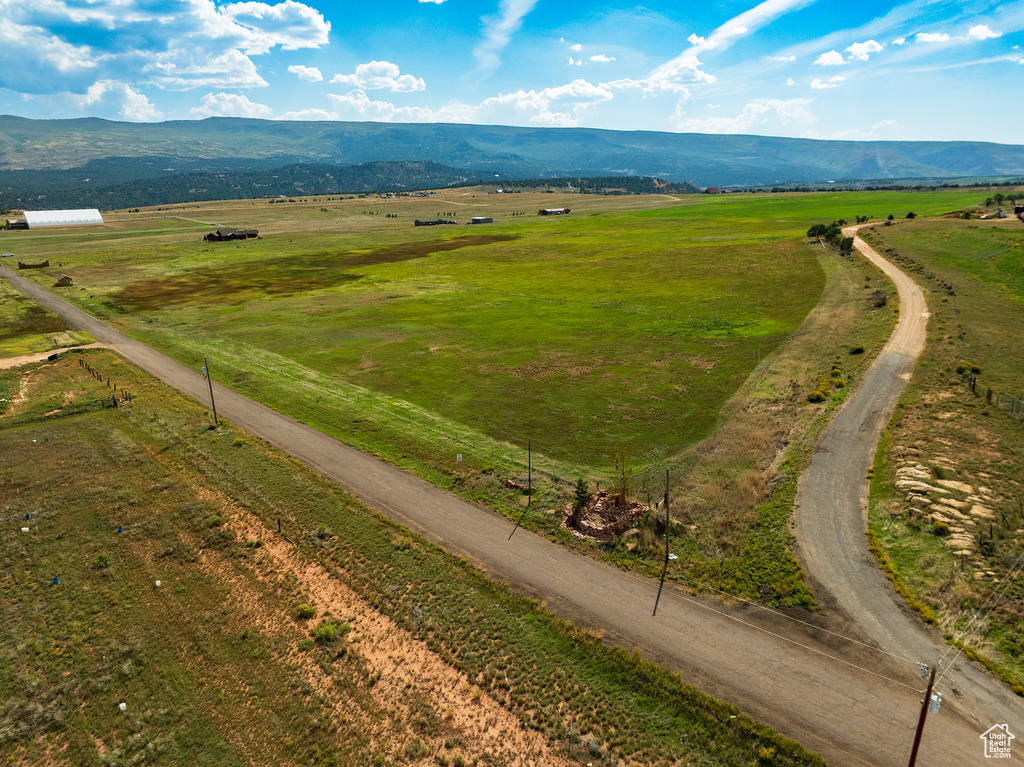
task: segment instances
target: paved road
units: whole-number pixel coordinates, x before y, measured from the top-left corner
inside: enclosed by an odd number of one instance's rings
[[[651,616],[658,584],[578,554],[522,529],[509,541],[512,524],[503,517],[465,501],[219,385],[215,387],[219,412],[238,426],[257,434],[339,483],[369,505],[484,568],[491,576],[544,599],[557,614],[583,624],[606,629],[609,638],[681,673],[687,681],[738,706],[838,765],[880,765],[896,767],[906,764],[919,708],[921,683],[907,663],[892,660],[858,644],[833,637],[754,606],[725,607],[672,590],[662,596],[656,617]],[[208,396],[202,376],[72,306],[2,266],[0,275],[74,326],[87,331],[143,369],[202,402]],[[996,722],[953,700],[930,722],[919,758],[919,765],[958,767],[985,764],[979,734]],[[1024,732],[1019,706],[1010,705],[998,722],[1009,722],[1012,731]]]

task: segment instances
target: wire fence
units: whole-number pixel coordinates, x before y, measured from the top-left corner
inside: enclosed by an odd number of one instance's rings
[[[998,404],[999,408],[1007,412],[1012,416],[1020,419],[1024,419],[1024,401],[1005,392],[998,395]]]

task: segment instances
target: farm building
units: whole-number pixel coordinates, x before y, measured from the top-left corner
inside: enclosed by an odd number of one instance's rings
[[[471,224],[486,224],[493,223],[493,217],[473,217],[471,220]]]
[[[73,281],[71,277],[65,274],[61,274],[57,280],[56,285],[60,287],[68,287],[73,286]]]
[[[30,229],[63,226],[75,226],[103,224],[103,217],[97,209],[82,209],[78,210],[27,211],[23,214],[26,227]]]
[[[20,270],[29,269],[46,268],[50,266],[49,259],[39,263],[33,264],[26,263],[19,261],[18,264],[18,269]]]
[[[260,238],[258,230],[254,229],[245,229],[241,230],[229,228],[222,228],[204,236],[204,240],[208,242],[215,242],[237,240]]]
[[[553,208],[549,209],[541,209],[538,214],[544,216],[555,215],[566,215],[571,213],[571,210],[568,208]]]

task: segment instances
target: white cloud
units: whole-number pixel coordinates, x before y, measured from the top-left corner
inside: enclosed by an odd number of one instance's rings
[[[383,122],[399,121],[406,122],[471,122],[476,118],[477,108],[458,103],[453,103],[436,110],[426,107],[399,107],[390,102],[370,99],[364,91],[356,89],[344,94],[328,94],[328,98],[336,108],[334,112],[328,113],[317,110],[304,110],[303,114],[308,115],[303,119],[364,120]]]
[[[842,55],[837,50],[831,50],[822,54],[814,61],[814,65],[827,66],[844,65],[846,62]]]
[[[447,1],[445,0],[418,0],[419,3],[430,3],[438,5],[442,4]]]
[[[747,104],[739,115],[733,117],[685,118],[679,107],[673,117],[673,123],[678,131],[729,134],[747,132],[774,121],[784,125],[806,125],[814,122],[815,118],[808,108],[814,99],[803,98],[786,100],[770,99],[757,99]]]
[[[322,46],[328,42],[330,25],[316,9],[294,0],[275,3],[245,2],[219,4],[214,0],[181,0],[175,3],[123,0],[44,0],[32,4],[0,0],[5,22],[0,27],[0,47],[4,52],[4,63],[0,70],[0,87],[8,86],[20,92],[84,94],[95,83],[131,80],[129,86],[136,90],[145,85],[174,89],[205,87],[228,88],[267,86],[250,57],[264,54],[276,47],[292,50]]]
[[[310,82],[319,82],[323,80],[323,76],[319,69],[314,67],[308,67],[301,65],[290,65],[287,71],[295,75],[300,79]]]
[[[891,42],[895,45],[902,46],[906,44],[906,37],[898,37]]]
[[[711,35],[704,37],[693,33],[687,39],[691,46],[676,57],[653,70],[649,75],[650,79],[672,82],[685,91],[684,82],[700,82],[711,83],[715,82],[715,77],[701,70],[701,64],[697,57],[700,52],[716,49],[720,50],[726,48],[739,38],[751,34],[780,16],[808,5],[816,0],[765,0],[753,8],[738,15],[717,28]]]
[[[871,129],[865,132],[859,129],[854,129],[834,132],[830,137],[839,140],[877,140],[890,139],[903,130],[903,126],[894,120],[888,119],[874,124]]]
[[[835,76],[826,81],[816,77],[810,84],[811,89],[820,90],[836,88],[846,79],[844,76]]]
[[[569,45],[569,50],[571,50],[575,52],[580,52],[583,48],[582,44],[577,43],[570,46]]]
[[[721,49],[730,45],[734,40],[752,33],[781,16],[810,4],[816,0],[765,0],[755,7],[736,16],[719,27],[707,38],[700,37],[694,34],[688,40],[695,49],[702,50]]]
[[[615,61],[617,59],[614,57],[609,57],[603,54],[597,54],[589,57],[589,61],[599,63],[607,63]]]
[[[868,61],[870,54],[881,52],[885,46],[872,39],[861,43],[855,43],[846,48],[846,51],[850,53],[851,60],[855,60]]]
[[[791,55],[789,56],[770,56],[766,57],[768,61],[781,62],[786,62],[791,63],[796,61],[796,55]]]
[[[952,39],[948,33],[919,33],[914,36],[916,41],[925,43],[940,42],[946,42]]]
[[[568,59],[568,66],[582,66],[584,61],[574,59],[570,56]]]
[[[288,112],[272,119],[284,121],[331,121],[339,119],[335,114],[322,109],[310,108],[310,109]]]
[[[261,87],[269,84],[258,74],[255,64],[243,53],[234,48],[215,56],[200,48],[190,51],[155,54],[151,62],[143,66],[141,73],[151,82],[161,87],[176,90],[186,90],[199,87],[243,88],[248,87]]]
[[[410,92],[426,90],[425,80],[409,75],[402,75],[398,66],[388,61],[370,61],[372,62],[357,65],[355,74],[346,75],[338,74],[329,81],[333,84],[345,84],[353,86],[360,90],[389,90],[393,92]]]
[[[501,63],[500,55],[514,34],[519,30],[526,15],[531,11],[539,0],[500,0],[499,16],[486,16],[481,19],[484,25],[483,38],[474,51],[475,57],[482,68],[489,70],[497,68]]]
[[[251,118],[260,118],[267,117],[272,111],[270,107],[263,104],[252,102],[245,95],[222,93],[208,93],[201,100],[201,106],[190,109],[190,114],[201,117],[218,116],[227,116]]]
[[[986,25],[977,25],[970,28],[968,32],[967,38],[973,40],[980,40],[993,39],[1001,37],[1001,33],[993,31]]]
[[[786,83],[787,86],[792,86],[796,83],[795,82],[792,78],[787,78]]]
[[[109,108],[116,109],[120,117],[128,121],[155,121],[162,116],[145,95],[123,83],[105,80],[95,82],[79,100],[82,107],[95,107],[99,105],[105,105]]]
[[[279,45],[285,50],[320,47],[327,44],[331,26],[316,9],[293,0],[286,0],[272,5],[261,2],[242,2],[224,5],[215,10],[236,26],[232,31],[244,38],[243,49],[246,54],[262,54]]]

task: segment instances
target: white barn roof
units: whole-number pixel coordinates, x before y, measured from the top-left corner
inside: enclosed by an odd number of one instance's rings
[[[103,219],[98,209],[82,209],[78,210],[25,211],[24,216],[29,228],[56,226],[69,226],[93,224],[103,224]]]

